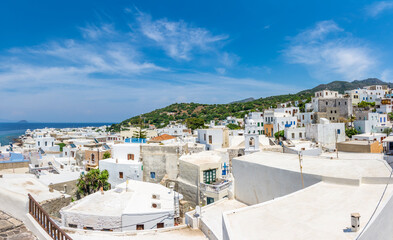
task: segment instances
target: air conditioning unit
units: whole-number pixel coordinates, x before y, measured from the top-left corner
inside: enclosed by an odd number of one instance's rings
[[[161,209],[161,203],[157,203],[153,202],[151,206],[152,208]]]
[[[152,199],[156,199],[159,200],[160,199],[160,195],[158,194],[152,194]]]

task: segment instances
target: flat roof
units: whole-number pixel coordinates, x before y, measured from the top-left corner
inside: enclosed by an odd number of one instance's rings
[[[214,203],[206,206],[202,208],[201,214],[201,218],[202,220],[214,234],[218,239],[223,239],[222,228],[223,227],[221,215],[225,212],[241,208],[248,206],[247,205],[234,199],[232,201],[226,198]]]
[[[363,184],[359,186],[344,185],[321,182],[307,188],[274,200],[233,211],[224,213],[224,219],[230,232],[231,239],[259,239],[263,236],[266,239],[353,239],[361,232],[344,232],[344,230],[351,227],[351,213],[358,213],[361,215],[360,222],[360,228],[363,228],[374,210],[385,187],[385,184]],[[381,206],[388,200],[393,192],[393,186],[389,185]]]
[[[389,177],[391,169],[389,165],[382,158],[382,154],[375,155],[375,159],[370,159],[368,154],[352,154],[353,160],[348,161],[349,154],[344,154],[339,151],[339,159],[335,158],[336,154],[320,156],[303,156],[302,166],[303,168],[303,173],[339,178],[356,179],[360,179],[363,177]],[[293,154],[262,151],[239,157],[234,158],[233,161],[239,160],[264,165],[270,167],[282,169],[296,172],[300,172],[299,165],[299,159],[298,155]],[[329,158],[330,155],[332,159]]]
[[[20,197],[27,200],[27,194],[29,193],[39,202],[47,200],[62,197],[60,196],[64,195],[57,191],[49,192],[49,188],[42,183],[37,180],[33,175],[17,174],[11,174],[0,178],[0,191],[9,192],[7,193],[11,195]]]
[[[360,140],[350,140],[352,141],[339,142],[338,144],[354,145],[360,145],[367,146],[371,144],[372,143],[374,142],[369,143],[368,141]]]
[[[81,214],[107,216],[121,216],[122,214],[149,213],[169,211],[174,209],[174,196],[173,191],[159,184],[145,182],[132,180],[129,180],[127,191],[126,190],[126,182],[120,184],[114,189],[106,191],[103,194],[99,191],[71,204],[69,206],[62,209],[65,212],[77,212]],[[161,204],[161,208],[152,208],[152,203],[157,203]],[[152,194],[160,195],[159,199],[153,199]],[[100,212],[96,210],[100,208]]]
[[[217,163],[221,162],[222,158],[219,152],[211,151],[202,151],[202,152],[190,154],[191,155],[184,155],[179,158],[179,160],[195,164],[197,165],[209,163]]]

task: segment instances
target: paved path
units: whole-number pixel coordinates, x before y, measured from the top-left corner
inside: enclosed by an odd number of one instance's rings
[[[0,240],[36,240],[37,238],[24,226],[23,222],[20,221],[5,213],[1,211],[0,212]]]

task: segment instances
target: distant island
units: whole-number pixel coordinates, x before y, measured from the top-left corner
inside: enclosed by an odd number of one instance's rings
[[[29,122],[25,120],[21,120],[16,123],[27,123]]]

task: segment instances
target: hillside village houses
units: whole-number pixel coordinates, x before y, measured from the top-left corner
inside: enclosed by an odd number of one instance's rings
[[[106,126],[95,128],[91,127],[60,129],[47,128],[26,131],[16,144],[0,147],[0,196],[5,199],[0,206],[0,210],[14,209],[13,205],[31,206],[26,193],[30,193],[57,223],[59,228],[64,230],[74,239],[92,238],[112,238],[115,231],[121,238],[131,235],[158,237],[172,236],[171,239],[184,239],[184,234],[189,231],[199,239],[293,239],[293,235],[306,240],[312,236],[317,239],[366,239],[370,236],[379,236],[383,239],[390,239],[393,234],[393,229],[386,227],[393,216],[392,207],[393,195],[390,176],[393,152],[391,130],[392,94],[387,86],[376,85],[342,92],[327,90],[316,91],[312,98],[281,103],[261,111],[245,111],[242,119],[231,116],[213,120],[192,131],[184,122],[173,121],[161,128],[150,127],[145,129],[146,139],[133,138],[140,127],[130,126],[118,133],[108,131]],[[86,196],[78,196],[77,182],[92,169],[107,170],[110,187],[108,191],[101,190]],[[16,213],[36,236],[44,234],[39,224],[33,224],[36,218],[25,216],[30,210],[26,206]],[[359,226],[351,225],[351,215],[359,221],[355,216],[361,215]],[[24,195],[19,194],[9,189],[6,184],[14,184]],[[371,216],[378,199],[382,199],[380,209]],[[387,182],[388,186],[383,198],[379,197]],[[35,190],[43,191],[45,197],[34,194]],[[372,221],[366,226],[366,221],[372,217]],[[326,230],[320,231],[321,223]]]

